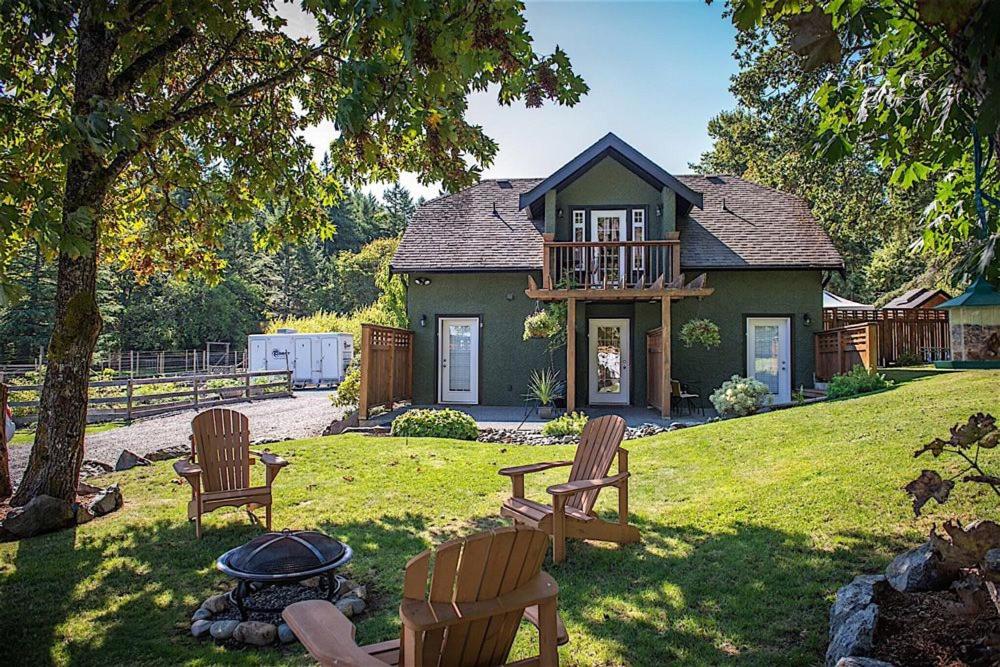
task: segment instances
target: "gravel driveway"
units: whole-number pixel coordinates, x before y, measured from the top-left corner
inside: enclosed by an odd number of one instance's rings
[[[223,406],[240,411],[249,417],[252,441],[276,440],[319,436],[332,421],[342,417],[345,409],[333,407],[329,399],[330,390],[298,390],[293,397],[240,403]],[[190,424],[197,411],[189,410],[183,412],[137,420],[130,425],[86,436],[84,459],[96,460],[113,465],[124,448],[141,455],[170,446],[189,446]],[[10,446],[10,467],[13,480],[19,481],[26,465],[30,451],[30,445]]]

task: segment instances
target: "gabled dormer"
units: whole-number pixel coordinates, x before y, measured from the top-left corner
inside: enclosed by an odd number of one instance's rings
[[[543,292],[570,289],[627,291],[642,296],[650,290],[660,290],[679,279],[681,239],[677,229],[677,218],[703,206],[702,196],[610,132],[531,189],[520,195],[519,204],[533,219],[543,221]]]

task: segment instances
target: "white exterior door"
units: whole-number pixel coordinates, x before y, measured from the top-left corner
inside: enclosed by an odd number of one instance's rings
[[[309,338],[300,337],[295,339],[295,359],[294,380],[298,382],[312,382],[312,344]]]
[[[747,318],[747,377],[755,379],[765,384],[770,389],[774,403],[788,403],[791,399],[790,352],[790,318]]]
[[[321,370],[320,375],[322,380],[328,381],[341,380],[342,374],[340,369],[341,357],[339,348],[340,336],[326,336],[321,339],[322,352],[321,361]]]
[[[617,248],[594,248],[592,283],[598,287],[606,283],[613,284],[620,284],[624,281],[625,267],[625,257],[624,246]],[[626,222],[626,210],[593,210],[591,214],[591,242],[613,243],[622,242],[627,239]]]
[[[439,355],[439,403],[449,403],[478,404],[479,334],[479,318],[440,318],[439,323]]]
[[[630,400],[630,328],[628,319],[590,319],[589,324],[589,403],[596,405],[628,405]]]

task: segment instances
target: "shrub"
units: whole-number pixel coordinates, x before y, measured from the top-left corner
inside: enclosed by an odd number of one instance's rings
[[[434,437],[464,440],[476,440],[478,436],[478,428],[476,422],[471,416],[453,409],[448,408],[440,410],[426,409],[411,410],[399,416],[392,423],[390,435],[404,437]]]
[[[855,365],[849,373],[833,376],[828,383],[827,394],[828,398],[833,399],[853,396],[891,387],[894,383],[882,374],[875,372],[870,372],[860,365]]]
[[[579,436],[589,419],[586,414],[578,412],[574,412],[559,417],[544,424],[541,430],[542,435],[547,436],[561,436],[572,435]]]
[[[721,417],[738,417],[747,416],[755,413],[762,407],[770,403],[770,393],[766,385],[756,380],[733,375],[730,380],[725,382],[710,396],[710,400]]]
[[[360,386],[360,364],[356,357],[352,362],[347,371],[344,378],[338,387],[336,393],[331,396],[331,401],[334,406],[343,407],[352,407],[357,406],[359,402]]]
[[[711,349],[717,347],[721,344],[721,337],[718,325],[712,321],[707,319],[693,319],[685,323],[680,329],[679,336],[686,348],[689,348],[696,344],[702,345],[707,349]]]

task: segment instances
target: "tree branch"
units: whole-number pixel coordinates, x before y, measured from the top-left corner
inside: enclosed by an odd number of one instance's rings
[[[112,97],[117,98],[127,91],[133,85],[149,70],[168,56],[181,48],[194,34],[192,30],[185,26],[178,30],[160,44],[150,49],[139,56],[113,79],[110,85],[110,93]]]
[[[184,93],[180,95],[171,108],[172,113],[177,112],[190,98],[195,93],[210,79],[227,60],[233,49],[240,39],[248,32],[248,28],[245,27],[238,31],[231,41],[224,47],[223,52],[202,74],[197,77]]]

